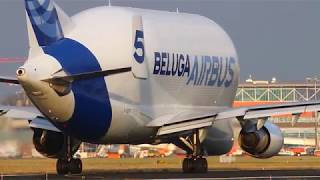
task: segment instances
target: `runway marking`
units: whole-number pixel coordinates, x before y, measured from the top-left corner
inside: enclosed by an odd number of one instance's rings
[[[1,176],[6,177],[23,177],[38,176],[45,176],[48,174],[43,173],[45,174],[1,174]]]
[[[250,177],[229,177],[213,178],[188,178],[187,179],[191,180],[226,180],[230,179],[234,180],[235,179],[239,180],[246,179],[288,179],[295,178],[293,179],[310,178],[320,178],[320,176],[264,176],[252,177],[248,176]],[[174,178],[170,180],[179,179],[186,179],[187,178],[183,178]],[[161,180],[159,179],[152,179],[155,180]]]
[[[312,175],[308,176],[259,176],[235,177],[229,177],[209,178],[211,177],[195,178],[182,177],[174,178],[167,178],[151,179],[154,180],[170,179],[173,180],[181,179],[196,180],[231,180],[238,179],[236,180],[259,179],[320,179],[320,175],[314,176],[310,176]],[[62,178],[65,179],[63,178],[91,179],[102,179],[107,178],[102,176],[73,175],[68,175],[55,177],[45,176],[45,174],[27,174],[15,175],[9,174],[11,175],[1,175],[1,180],[3,179],[15,177],[40,177],[48,179],[54,178],[52,179],[58,178],[58,179]],[[137,179],[136,177],[132,179]]]
[[[101,176],[90,176],[78,174],[66,174],[68,175],[64,175],[64,177],[74,178],[89,179],[105,179],[105,177]]]

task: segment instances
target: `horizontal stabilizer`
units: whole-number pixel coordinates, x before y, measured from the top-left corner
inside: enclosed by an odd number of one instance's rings
[[[0,82],[4,83],[15,84],[19,84],[19,82],[16,78],[12,77],[10,77],[0,76]]]
[[[89,79],[94,78],[107,76],[117,74],[119,74],[132,71],[131,70],[131,67],[124,67],[126,68],[121,68],[109,70],[101,71],[87,72],[78,74],[70,75],[66,75],[67,73],[62,70],[59,71],[54,74],[52,78],[43,79],[42,81],[51,82],[63,82],[70,83],[73,81],[78,80]]]

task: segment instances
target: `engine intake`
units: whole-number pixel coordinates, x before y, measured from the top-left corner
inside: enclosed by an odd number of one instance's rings
[[[43,155],[49,158],[56,158],[63,157],[64,155],[64,150],[66,145],[64,136],[62,133],[51,131],[40,129],[32,129],[34,130],[33,139],[33,143],[35,147],[36,150]],[[77,151],[81,143],[81,142],[75,139],[72,139],[72,145],[73,143],[72,152],[74,153]]]
[[[263,127],[258,130],[252,132],[248,132],[244,129],[242,129],[239,135],[239,144],[241,148],[252,156],[258,158],[267,158],[271,157],[275,155],[279,152],[283,145],[283,137],[280,128],[274,124],[268,121],[267,121]]]

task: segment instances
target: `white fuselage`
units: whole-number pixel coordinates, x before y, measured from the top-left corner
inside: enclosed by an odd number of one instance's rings
[[[113,116],[110,129],[104,138],[106,142],[130,141],[130,139],[143,139],[153,135],[154,131],[144,127],[146,122],[162,115],[193,109],[228,107],[232,105],[238,83],[239,69],[236,51],[231,40],[221,27],[209,19],[198,15],[128,8],[108,7],[99,7],[81,12],[72,18],[77,27],[68,36],[82,43],[95,54],[103,70],[125,67],[130,67],[133,63],[134,36],[132,32],[133,17],[138,15],[142,17],[143,23],[145,54],[145,62],[148,72],[148,79],[135,78],[132,72],[105,78],[111,101]],[[176,67],[180,54],[185,58],[189,55],[190,67],[189,78],[186,72],[183,76],[178,76],[178,72],[173,76],[172,66]],[[209,84],[210,75],[212,80],[216,78],[223,79],[224,72],[226,75],[225,80],[233,78],[229,87],[222,85],[218,88],[218,82]],[[235,60],[232,69],[234,73],[231,78],[225,60],[232,56]],[[196,56],[197,56],[198,66],[197,78],[189,80]],[[155,52],[161,53],[161,60],[158,73],[154,73],[155,65]],[[222,66],[218,73],[222,74],[217,78],[209,66]],[[214,62],[212,56],[222,58],[222,62]],[[202,61],[205,55],[211,57],[211,62]],[[206,68],[201,64],[207,63]]]
[[[130,67],[133,71],[104,77],[107,90],[104,92],[110,100],[112,112],[112,120],[103,137],[89,142],[98,143],[152,143],[157,130],[145,126],[148,122],[164,115],[193,110],[215,110],[231,106],[237,89],[239,74],[239,67],[237,54],[231,39],[221,27],[209,19],[198,15],[129,8],[111,7],[99,7],[84,11],[72,17],[74,28],[64,34],[66,39],[42,50],[47,54],[34,58],[30,58],[24,67],[36,71],[37,75],[49,76],[64,69],[74,70],[78,73],[82,73],[81,58],[74,66],[66,61],[76,56],[78,51],[92,59],[97,59],[102,71]],[[93,83],[90,88],[90,81],[71,85],[80,91],[70,93],[65,96],[58,96],[51,87],[44,82],[35,82],[33,87],[28,87],[23,81],[24,77],[20,77],[20,81],[36,106],[50,119],[64,124],[71,117],[75,123],[77,118],[93,117],[93,119],[81,119],[82,127],[76,133],[80,136],[82,130],[96,121],[90,110],[92,104],[84,104],[79,108],[76,103],[78,98],[83,103],[96,101],[101,104],[109,104],[109,99],[95,99],[95,92],[101,97],[101,90],[104,86],[97,88]],[[137,63],[135,53],[143,57],[143,61]],[[35,89],[41,89],[42,95],[32,95]],[[50,54],[58,55],[60,64],[52,58]],[[137,37],[137,30],[143,31],[143,36]],[[71,48],[61,52],[62,46]],[[68,131],[73,131],[72,126],[77,124],[71,124]],[[93,55],[84,52],[87,48]],[[100,118],[99,122],[103,124],[104,120]],[[62,52],[70,55],[60,55]],[[87,131],[94,132],[94,128]],[[78,112],[78,116],[73,115]],[[227,127],[224,131],[229,131]]]

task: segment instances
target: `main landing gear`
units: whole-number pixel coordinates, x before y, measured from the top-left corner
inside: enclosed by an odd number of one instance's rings
[[[57,161],[56,166],[56,170],[59,175],[64,175],[69,173],[74,174],[80,174],[82,171],[82,163],[81,159],[75,159],[71,156],[73,156],[72,151],[72,142],[70,137],[69,136],[65,136],[65,140],[64,142],[66,143],[64,147],[65,147],[65,154],[63,158],[59,158]]]
[[[189,147],[192,153],[190,154],[183,160],[182,169],[184,173],[206,173],[208,170],[208,165],[207,161],[205,157],[203,157],[203,152],[201,148],[201,145],[199,137],[199,130],[197,129],[198,130],[194,130],[192,137],[192,138],[189,139],[181,138],[180,139],[185,145]]]

